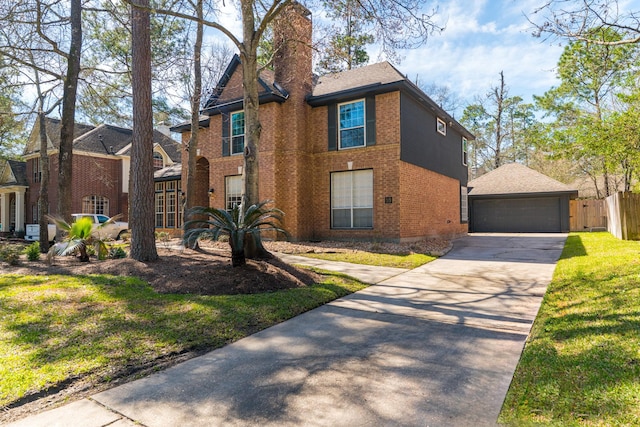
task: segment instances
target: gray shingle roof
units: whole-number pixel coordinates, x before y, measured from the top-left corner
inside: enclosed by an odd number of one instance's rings
[[[11,169],[16,180],[16,184],[22,186],[28,186],[26,171],[26,162],[19,161],[13,160],[8,160],[8,163]]]
[[[14,160],[3,160],[0,164],[0,187],[8,187],[19,186],[28,187],[26,172],[26,162]]]
[[[313,88],[312,96],[320,96],[378,83],[384,84],[397,82],[406,80],[404,76],[388,62],[383,62],[341,72],[327,75],[319,77]]]
[[[469,181],[468,186],[470,196],[489,195],[512,195],[538,193],[577,193],[576,189],[531,169],[521,164],[515,163],[510,163],[502,166],[476,179]]]
[[[167,180],[181,178],[182,167],[181,163],[175,163],[162,169],[161,169],[154,172],[154,180],[158,181],[162,181]]]
[[[73,142],[73,150],[112,155],[128,146],[132,141],[132,130],[130,129],[107,124],[102,124],[98,126],[94,126],[77,123],[74,128],[76,137]],[[154,129],[153,142],[160,145],[174,162],[179,162],[181,159],[181,145],[176,141]],[[59,148],[60,126],[60,120],[57,119],[47,118],[47,133],[55,148]],[[37,148],[35,152],[39,151]]]

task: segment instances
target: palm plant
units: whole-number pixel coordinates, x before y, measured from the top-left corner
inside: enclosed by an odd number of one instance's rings
[[[231,246],[233,267],[241,266],[246,264],[245,251],[245,238],[252,234],[258,237],[260,233],[267,231],[274,231],[289,236],[288,232],[280,226],[284,215],[282,211],[273,207],[266,207],[272,200],[267,200],[251,206],[245,212],[242,204],[234,206],[231,211],[217,208],[197,206],[189,210],[189,216],[206,216],[206,219],[196,219],[188,221],[184,224],[185,233],[183,239],[185,245],[195,247],[199,239],[219,240],[220,236],[227,235]]]
[[[55,255],[67,255],[75,253],[79,253],[80,262],[89,262],[88,247],[92,246],[98,259],[104,259],[108,253],[108,249],[104,239],[100,238],[98,233],[94,232],[101,228],[116,221],[122,215],[116,215],[105,222],[100,224],[94,229],[92,220],[86,217],[82,217],[70,224],[66,222],[63,218],[50,216],[46,217],[50,220],[55,223],[56,227],[67,233],[64,241],[57,243],[51,247],[47,255],[47,260],[49,264]]]

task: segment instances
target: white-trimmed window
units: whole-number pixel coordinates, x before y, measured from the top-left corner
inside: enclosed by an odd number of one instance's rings
[[[437,118],[437,132],[445,136],[446,136],[446,122],[442,119],[438,117]]]
[[[467,187],[461,186],[460,189],[460,207],[461,222],[464,223],[468,222],[468,191]]]
[[[165,209],[164,202],[165,198],[164,187],[164,182],[155,182],[155,228],[164,228],[164,215]]]
[[[164,159],[161,153],[154,151],[153,154],[153,166],[154,170],[159,170],[164,168]]]
[[[239,205],[242,201],[242,175],[236,175],[234,176],[229,176],[225,177],[225,190],[226,210],[231,211],[235,206]]]
[[[331,224],[332,228],[373,228],[373,170],[365,170],[331,173]]]
[[[468,141],[466,137],[462,137],[462,164],[467,167],[468,161]]]
[[[82,200],[82,213],[93,214],[98,214],[109,215],[109,199],[103,196],[93,195],[85,196]]]
[[[166,228],[175,228],[176,224],[177,198],[176,185],[176,181],[165,181],[166,203]]]
[[[339,144],[339,149],[345,149],[357,147],[362,147],[366,145],[366,135],[365,126],[366,122],[365,113],[365,100],[363,99],[347,103],[338,104]]]
[[[231,128],[231,141],[230,154],[232,155],[239,154],[243,153],[244,149],[245,139],[245,115],[244,111],[240,111],[231,114],[230,124]]]

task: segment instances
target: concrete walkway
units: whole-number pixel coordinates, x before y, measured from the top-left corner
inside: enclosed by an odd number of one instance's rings
[[[456,241],[453,250],[442,258],[411,271],[401,271],[349,265],[339,266],[355,276],[353,270],[360,270],[366,280],[377,284],[234,343],[156,374],[103,392],[84,400],[19,421],[13,426],[255,426],[494,426],[527,336],[566,239],[564,234],[481,235],[475,234]],[[313,264],[321,268],[336,269],[338,265],[306,259],[293,262]]]

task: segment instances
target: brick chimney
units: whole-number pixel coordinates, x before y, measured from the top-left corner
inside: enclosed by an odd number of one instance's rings
[[[311,92],[312,82],[312,29],[311,12],[297,1],[293,1],[274,22],[274,61],[275,81],[287,90],[294,97],[305,96]]]
[[[310,94],[312,89],[312,29],[311,12],[295,0],[280,15],[273,24],[275,56],[274,61],[275,82],[284,88],[289,94],[289,98],[279,106],[278,133],[275,143],[274,158],[274,176],[276,206],[286,212],[284,227],[293,235],[303,238],[310,238],[313,224],[309,220],[308,207],[312,206],[313,180],[309,178],[309,171],[313,170],[311,140],[306,133],[312,108],[306,103],[306,96]]]

